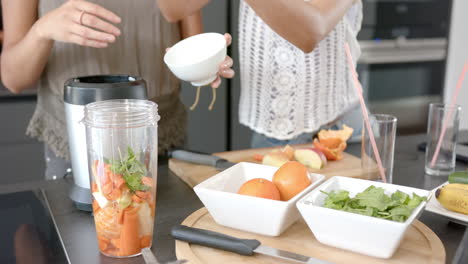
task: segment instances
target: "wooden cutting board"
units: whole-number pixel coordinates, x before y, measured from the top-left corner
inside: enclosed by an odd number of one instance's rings
[[[376,169],[373,173],[365,173],[361,168],[361,159],[345,152],[341,161],[329,161],[325,167],[319,170],[308,170],[311,172],[322,174],[328,178],[332,176],[342,176],[366,179],[378,179],[378,173]],[[175,159],[169,159],[169,168],[174,173],[191,187],[195,187],[194,186],[219,172],[214,168],[210,166],[193,164]],[[264,148],[262,149],[252,149],[215,153],[214,155],[221,157],[232,162],[244,162],[261,163],[253,159],[254,154],[258,154],[265,155],[275,148]],[[309,147],[312,145],[308,144],[309,145],[296,145],[292,147],[298,148]],[[280,150],[283,147],[275,147]]]
[[[237,230],[221,226],[216,223],[204,207],[195,212],[183,221],[182,225],[210,230],[241,238],[256,239],[262,242],[262,244],[304,255],[314,257],[334,263],[359,264],[405,264],[409,263],[414,264],[441,264],[445,263],[445,250],[443,244],[434,232],[421,222],[417,220],[410,227],[405,237],[392,258],[388,259],[381,259],[367,256],[324,245],[318,242],[314,237],[310,230],[302,219],[294,224],[279,237],[269,237]],[[206,247],[195,245],[180,241],[176,241],[176,255],[178,259],[186,259],[191,264],[222,263],[225,264],[271,264],[288,263],[274,258],[257,254],[253,256],[243,256],[232,253]]]

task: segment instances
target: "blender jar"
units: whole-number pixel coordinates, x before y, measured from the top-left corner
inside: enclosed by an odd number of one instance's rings
[[[151,247],[152,242],[155,211],[157,172],[157,123],[159,119],[157,112],[157,105],[153,102],[145,100],[108,100],[93,103],[86,105],[84,122],[86,126],[88,157],[90,180],[93,200],[92,204],[99,249],[104,255],[114,257],[129,257],[141,254],[142,248]]]

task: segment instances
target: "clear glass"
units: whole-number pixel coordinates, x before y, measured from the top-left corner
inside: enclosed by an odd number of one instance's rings
[[[397,118],[391,115],[379,114],[369,115],[369,119],[379,153],[386,178],[388,183],[392,183],[393,174],[394,152],[397,123]],[[364,175],[368,179],[381,179],[380,173],[378,168],[377,163],[366,126],[363,123],[361,158],[361,164]]]
[[[425,169],[426,174],[436,176],[446,176],[455,170],[456,158],[455,149],[458,137],[461,108],[459,105],[452,107],[445,104],[437,103],[432,103],[429,107],[427,134]],[[435,160],[434,166],[432,166],[432,162],[439,139],[442,133],[444,122],[446,122],[446,129],[441,144],[438,156]]]
[[[93,212],[99,248],[103,255],[114,257],[129,257],[139,255],[143,247],[151,247],[153,238],[153,231],[155,211],[156,194],[158,145],[157,140],[157,122],[159,118],[156,104],[150,101],[142,100],[109,100],[88,104],[85,108],[85,119],[90,177],[93,200]]]

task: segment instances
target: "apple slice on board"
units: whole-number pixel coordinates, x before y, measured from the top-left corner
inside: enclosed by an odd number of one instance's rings
[[[269,153],[263,157],[262,164],[267,165],[279,167],[286,163],[290,160],[286,154],[282,152],[271,152]]]
[[[323,168],[326,164],[326,159],[325,155],[318,150],[309,148],[311,149],[298,149],[296,150],[294,155],[296,160],[306,166],[313,169],[319,169]]]

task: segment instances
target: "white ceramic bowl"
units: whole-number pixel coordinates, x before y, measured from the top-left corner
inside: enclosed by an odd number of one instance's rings
[[[278,168],[276,167],[243,162],[237,164],[206,180],[194,187],[194,190],[202,202],[216,222],[221,225],[241,230],[264,235],[273,236],[278,236],[301,217],[295,205],[298,200],[306,193],[313,189],[324,180],[324,176],[317,174],[309,174],[312,184],[300,193],[288,201],[279,201],[237,194],[238,189],[247,181],[254,178],[263,178],[271,181]]]
[[[380,258],[390,258],[394,253],[398,247],[408,228],[414,220],[418,218],[427,202],[422,202],[412,213],[410,217],[404,222],[398,222],[322,207],[326,196],[321,191],[329,192],[333,190],[347,190],[352,198],[358,193],[363,191],[371,185],[384,188],[387,196],[399,190],[412,196],[413,192],[420,196],[429,196],[430,192],[425,190],[391,184],[351,178],[335,176],[328,180],[311,192],[305,195],[297,204],[298,209],[318,241],[331,246],[348,250],[363,254]]]
[[[164,56],[164,61],[174,75],[176,75],[179,79],[190,82],[195,86],[202,86],[207,85],[216,79],[219,66],[223,61],[227,54],[226,40],[222,34],[216,33],[203,33],[184,39],[173,46]]]

